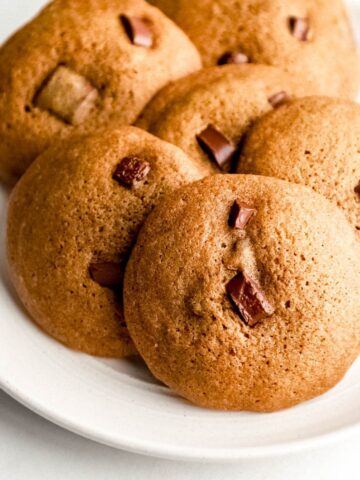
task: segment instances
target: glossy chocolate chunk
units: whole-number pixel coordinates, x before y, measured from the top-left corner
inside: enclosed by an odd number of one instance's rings
[[[289,100],[289,96],[286,91],[281,91],[277,93],[276,93],[268,98],[268,102],[270,103],[273,108],[276,108],[287,102]]]
[[[108,262],[91,263],[89,267],[89,272],[92,279],[102,287],[112,287],[122,285],[124,275],[122,266],[118,263]]]
[[[355,188],[354,189],[355,193],[359,196],[360,196],[360,180],[359,182]]]
[[[228,170],[231,165],[231,161],[236,151],[236,147],[219,131],[214,127],[214,126],[210,124],[200,134],[196,135],[197,140],[200,146],[209,157],[218,164],[219,167],[224,170]]]
[[[145,20],[138,17],[132,17],[124,15],[121,15],[120,18],[124,28],[129,38],[133,45],[149,48],[153,47],[153,33],[149,25]]]
[[[243,230],[257,211],[256,209],[250,206],[245,203],[235,200],[231,208],[228,223],[231,228],[239,229]]]
[[[235,64],[243,64],[250,63],[250,61],[249,57],[245,54],[239,51],[237,52],[227,52],[219,58],[218,63],[218,65]]]
[[[124,185],[128,187],[135,187],[145,179],[149,173],[151,169],[150,164],[143,160],[136,157],[125,157],[117,166],[115,171],[113,175],[113,179],[119,183]]]
[[[310,28],[310,23],[308,18],[305,18],[295,17],[294,16],[289,18],[289,26],[291,34],[298,40],[301,41],[305,41],[309,40]]]
[[[265,297],[265,295],[260,288],[252,279],[242,272],[240,272],[226,285],[226,289],[229,296],[236,307],[242,319],[248,326],[252,327],[261,321],[273,314],[275,310]]]
[[[86,119],[94,107],[98,96],[98,92],[85,77],[64,66],[59,66],[44,83],[34,100],[35,106],[43,110],[47,110],[69,124],[76,125],[83,123]]]

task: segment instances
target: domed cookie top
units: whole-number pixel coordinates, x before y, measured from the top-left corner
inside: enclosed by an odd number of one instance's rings
[[[12,279],[22,301],[36,322],[47,332],[68,346],[94,355],[119,357],[135,352],[124,322],[122,308],[122,278],[129,253],[142,222],[163,194],[202,176],[182,151],[138,129],[125,127],[119,130],[104,130],[93,136],[82,136],[55,144],[35,161],[13,190],[9,208],[7,240],[8,255]]]
[[[274,177],[306,185],[325,196],[343,209],[352,224],[360,235],[360,106],[352,102],[324,97],[310,97],[292,101],[258,120],[245,137],[241,156],[238,166],[239,173],[250,173]]]
[[[199,405],[213,408],[262,411],[273,411],[293,405],[322,393],[337,383],[358,355],[360,344],[360,245],[342,212],[323,197],[302,186],[270,178],[247,175],[214,175],[183,189],[163,200],[148,218],[139,236],[126,270],[124,292],[124,307],[130,333],[139,351],[155,376],[184,397]]]
[[[133,123],[146,104],[157,91],[169,82],[200,68],[201,63],[198,52],[184,33],[158,10],[141,0],[55,0],[30,23],[12,37],[0,50],[0,178],[8,182],[13,182],[22,174],[37,155],[54,140],[65,137],[74,132],[91,132],[112,121],[118,126]]]
[[[207,174],[229,169],[241,138],[249,125],[261,115],[278,106],[292,96],[302,96],[306,88],[305,83],[276,68],[260,65],[251,65],[237,66],[232,65],[224,67],[213,67],[196,73],[171,84],[158,93],[146,108],[136,124],[157,136],[178,146],[191,156]]]
[[[247,61],[278,66],[294,74],[300,78],[309,80],[311,86],[307,94],[322,94],[355,98],[359,84],[359,62],[354,40],[344,4],[342,0],[265,0],[178,0],[150,0],[153,4],[159,7],[188,34],[200,51],[206,66],[229,62],[242,63]]]

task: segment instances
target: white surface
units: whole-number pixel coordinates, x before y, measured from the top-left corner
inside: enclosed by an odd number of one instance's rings
[[[297,478],[335,479],[340,478],[355,478],[355,472],[359,465],[357,456],[360,446],[360,436],[356,435],[351,441],[306,454],[279,459],[256,462],[252,461],[236,466],[213,466],[189,465],[149,459],[119,452],[84,440],[62,430],[37,417],[15,403],[4,394],[0,394],[0,479],[5,478],[18,480],[37,478],[55,479],[60,478],[75,479],[110,478],[158,478],[166,474],[168,478],[205,478],[210,479],[231,477],[236,478],[268,479]],[[6,35],[40,6],[44,1],[12,1],[10,5],[7,0],[0,0],[0,12],[2,36]],[[31,372],[31,360],[24,355],[24,351],[19,349],[17,361],[29,367],[29,384],[37,385],[35,371]],[[59,381],[54,389],[52,401],[59,399],[67,403],[64,386]],[[336,411],[336,416],[340,419],[348,414],[342,403]],[[256,432],[262,437],[263,425],[259,425]],[[88,394],[91,400],[93,393],[90,387]],[[100,366],[99,373],[109,366]],[[220,430],[215,429],[216,437]],[[4,343],[4,338],[1,332],[1,338]]]

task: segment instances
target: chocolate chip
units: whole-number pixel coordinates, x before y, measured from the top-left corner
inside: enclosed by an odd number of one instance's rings
[[[257,211],[256,209],[244,203],[235,200],[231,208],[228,223],[231,228],[239,229],[243,230]]]
[[[219,58],[218,63],[218,65],[235,64],[243,64],[250,63],[250,61],[249,57],[245,54],[239,51],[237,52],[227,52]]]
[[[289,18],[289,26],[291,34],[298,40],[301,41],[305,41],[309,40],[310,28],[310,23],[308,18],[304,18],[296,17],[293,16]]]
[[[283,91],[279,91],[281,92],[276,93],[270,97],[269,96],[268,101],[273,108],[276,108],[282,105],[288,101],[289,99],[287,92]]]
[[[221,169],[225,170],[229,169],[229,165],[236,151],[235,147],[221,132],[216,129],[213,125],[209,124],[200,134],[196,135],[196,138],[200,146],[204,151],[212,160],[216,162]]]
[[[358,184],[354,189],[355,193],[359,196],[360,196],[360,180]]]
[[[153,33],[147,21],[138,17],[132,17],[125,15],[121,15],[120,18],[126,33],[131,41],[133,45],[149,48],[153,47]]]
[[[100,263],[94,263],[90,264],[89,268],[89,272],[92,279],[102,287],[112,287],[117,286],[122,284],[124,272],[121,264],[117,263],[109,262],[104,262]]]
[[[229,296],[237,308],[241,317],[246,324],[251,327],[255,326],[257,323],[273,314],[275,310],[268,301],[263,293],[255,282],[242,272],[240,272],[226,285],[226,289]]]
[[[69,124],[78,125],[84,122],[94,107],[98,96],[98,92],[85,77],[64,66],[59,66],[45,81],[36,95],[34,99],[35,106],[43,110],[47,110]]]
[[[127,329],[127,325],[124,316],[124,310],[123,305],[122,292],[116,291],[115,290],[113,300],[114,298],[115,316],[115,317],[120,327],[124,329]]]
[[[151,167],[149,163],[136,157],[125,157],[117,166],[115,171],[113,175],[113,179],[122,184],[128,187],[135,187],[146,178],[150,171]]]

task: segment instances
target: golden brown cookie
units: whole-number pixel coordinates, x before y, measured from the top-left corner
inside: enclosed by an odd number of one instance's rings
[[[231,65],[223,67],[213,67],[196,73],[172,83],[159,92],[145,109],[136,124],[153,134],[180,147],[197,162],[207,175],[222,170],[228,170],[232,162],[232,158],[245,131],[257,118],[293,96],[302,96],[307,89],[303,79],[299,80],[276,68],[260,65],[250,65],[238,66]],[[216,142],[215,149],[222,152],[218,158],[211,149],[209,144],[203,141],[203,134],[209,132],[209,125],[219,133],[211,132]]]
[[[7,241],[8,256],[12,280],[24,305],[41,328],[67,346],[98,356],[121,357],[135,352],[124,321],[122,306],[122,282],[126,262],[140,226],[149,212],[164,194],[188,182],[201,178],[197,169],[181,150],[133,127],[125,127],[118,130],[103,130],[93,136],[80,136],[55,144],[35,161],[13,190],[9,207]]]
[[[142,0],[54,0],[36,18],[13,36],[0,50],[0,178],[7,182],[14,182],[26,169],[36,156],[55,140],[65,138],[74,133],[89,133],[111,122],[118,126],[132,124],[146,104],[157,91],[169,82],[199,69],[201,65],[199,54],[185,34],[159,11]]]
[[[259,119],[246,135],[238,167],[238,173],[250,173],[274,177],[306,185],[323,195],[343,209],[349,220],[360,235],[360,106],[353,102],[323,97],[309,97],[292,101]]]
[[[140,353],[155,376],[182,396],[200,406],[232,410],[273,411],[288,407],[322,394],[338,382],[358,355],[360,344],[360,245],[342,212],[323,197],[302,186],[271,178],[246,175],[215,175],[185,187],[164,199],[148,218],[139,236],[126,270],[124,290],[124,307],[130,333]]]
[[[186,32],[201,52],[205,67],[222,63],[239,63],[248,62],[272,65],[288,71],[300,78],[309,80],[310,86],[307,94],[321,94],[354,98],[358,90],[360,73],[358,54],[343,0],[240,0],[151,0],[152,3],[160,8]]]

